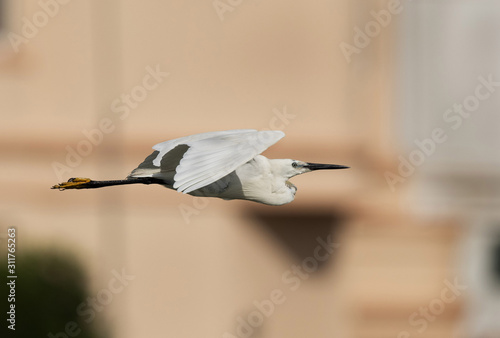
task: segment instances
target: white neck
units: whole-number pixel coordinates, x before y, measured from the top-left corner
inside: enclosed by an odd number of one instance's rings
[[[236,170],[245,174],[238,176],[247,178],[246,180],[241,182],[245,198],[270,205],[280,205],[290,203],[295,198],[296,187],[292,184],[278,172],[274,170],[273,162],[278,160],[270,160],[263,156],[259,155],[238,169]],[[256,168],[260,169],[257,172]]]

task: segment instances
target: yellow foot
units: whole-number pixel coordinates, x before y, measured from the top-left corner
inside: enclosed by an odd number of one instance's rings
[[[52,186],[51,189],[58,189],[62,191],[62,190],[69,189],[79,189],[84,188],[86,184],[92,181],[91,179],[87,178],[71,178],[66,182],[62,183]]]

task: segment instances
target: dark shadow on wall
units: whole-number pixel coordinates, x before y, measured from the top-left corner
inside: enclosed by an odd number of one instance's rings
[[[275,210],[269,211],[265,209],[257,210],[252,211],[249,216],[256,220],[261,227],[265,231],[280,244],[281,247],[287,251],[296,264],[303,264],[308,257],[313,257],[318,266],[316,271],[321,272],[322,268],[331,263],[339,249],[339,245],[338,236],[347,218],[347,216],[332,210],[318,209],[320,210],[298,209],[283,208],[280,210]],[[315,258],[315,251],[323,256],[328,252],[328,259],[321,260]],[[314,262],[310,261],[310,265],[314,266]]]
[[[498,289],[500,289],[500,233],[496,233],[494,236],[495,240],[491,250],[491,262],[492,260],[491,269],[491,273],[492,279],[494,286]]]

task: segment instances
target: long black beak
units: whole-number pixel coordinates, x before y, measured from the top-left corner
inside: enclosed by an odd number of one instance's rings
[[[308,163],[303,167],[305,167],[311,170],[316,170],[335,169],[346,169],[350,167],[346,166],[333,164],[326,164],[312,163]]]

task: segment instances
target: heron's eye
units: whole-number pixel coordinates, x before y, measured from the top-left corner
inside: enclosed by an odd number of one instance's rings
[[[292,167],[295,168],[297,167],[297,162],[292,162]]]

